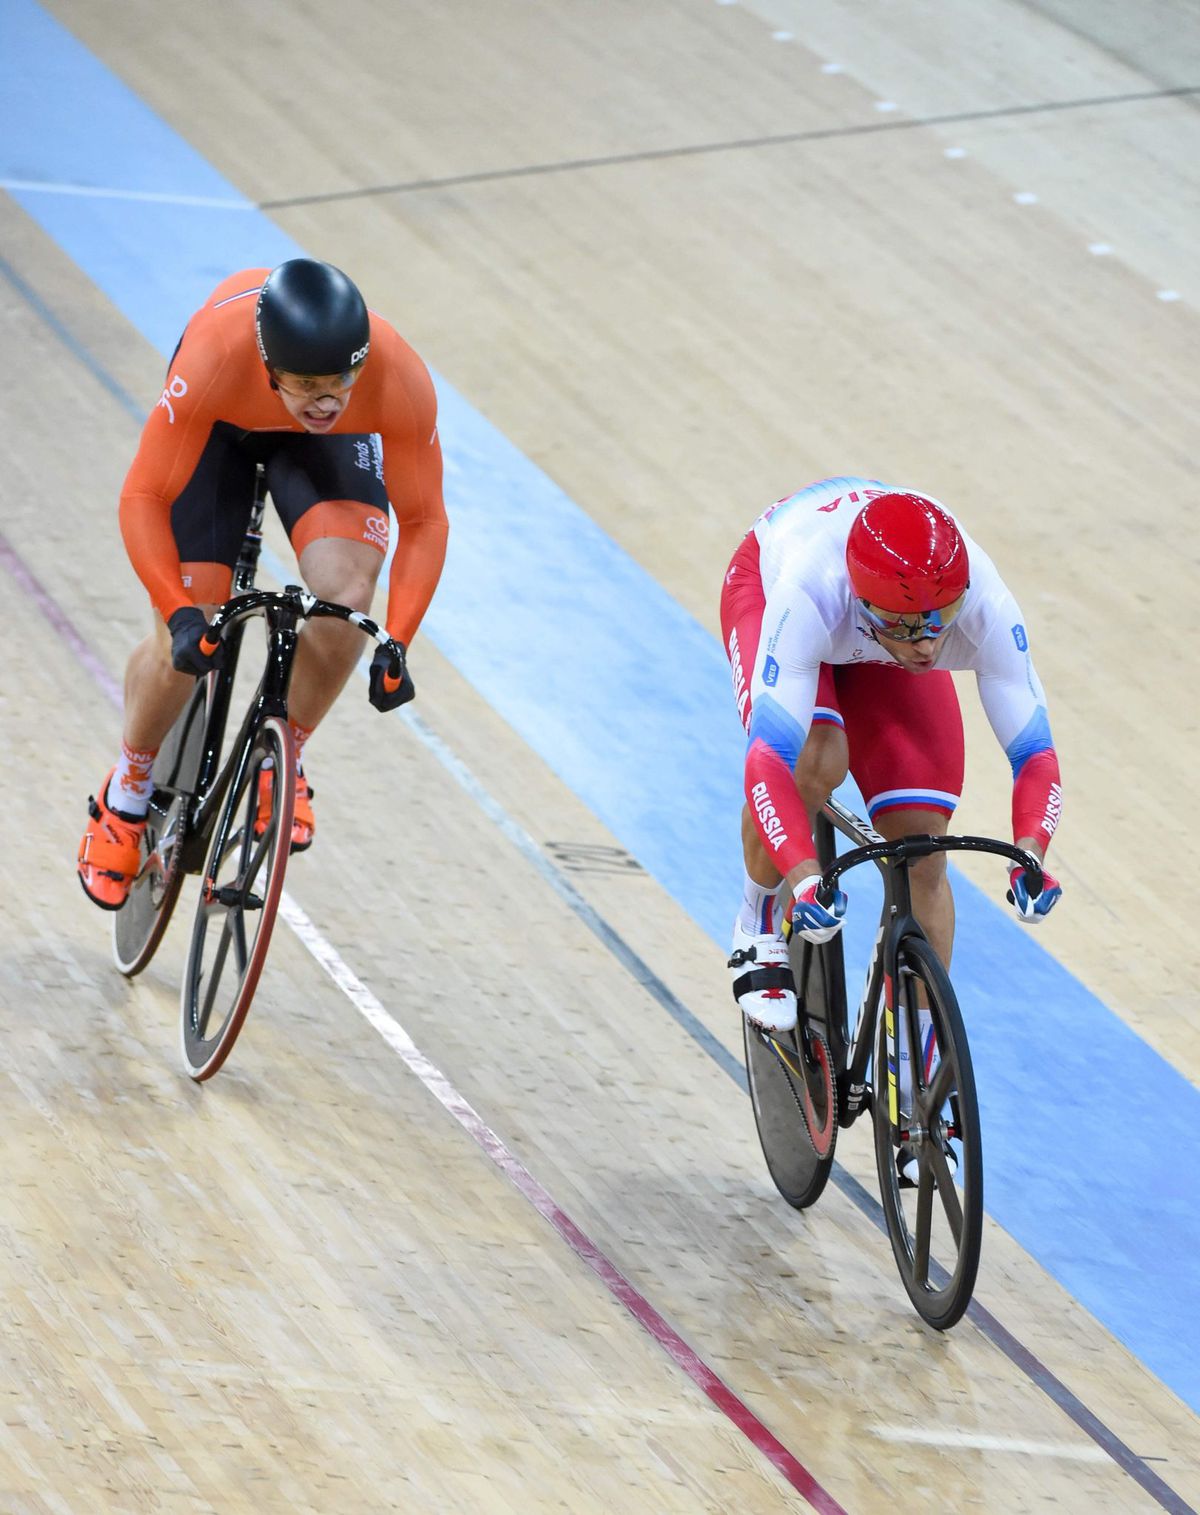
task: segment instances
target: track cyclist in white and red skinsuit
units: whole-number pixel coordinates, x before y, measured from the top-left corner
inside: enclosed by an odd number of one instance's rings
[[[826,908],[815,899],[819,870],[812,833],[815,815],[850,770],[862,792],[872,824],[885,838],[945,832],[961,793],[964,765],[963,725],[950,669],[974,670],[986,715],[1013,768],[1012,830],[1015,843],[1042,860],[1060,818],[1062,789],[1043,691],[1033,665],[1023,615],[992,562],[937,500],[872,480],[842,477],[819,481],[774,504],[756,521],[731,560],[721,600],[722,628],[738,710],[748,737],[742,831],[746,875],[729,964],[735,997],[747,1017],[767,1029],[786,1030],[796,1024],[796,999],[783,932],[785,917],[805,939],[821,943],[840,930],[848,902],[840,890]],[[942,961],[950,963],[955,908],[942,854],[932,854],[911,867],[913,910]],[[1053,908],[1062,889],[1048,873],[1041,894],[1031,898],[1021,868],[1012,867],[1008,894],[1021,921],[1037,924]]]

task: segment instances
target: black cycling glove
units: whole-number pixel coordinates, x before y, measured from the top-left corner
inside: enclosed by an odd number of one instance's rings
[[[186,606],[173,612],[167,623],[172,638],[171,649],[172,664],[177,671],[202,676],[220,666],[224,657],[224,646],[218,637],[216,650],[210,655],[201,649],[201,641],[208,633],[208,624],[202,611],[196,606]]]
[[[397,643],[401,653],[398,684],[394,688],[385,686],[385,674],[390,682],[396,678],[391,651],[383,647],[377,649],[370,665],[369,698],[372,705],[381,712],[391,711],[412,700],[415,694],[415,689],[407,668],[403,644]]]

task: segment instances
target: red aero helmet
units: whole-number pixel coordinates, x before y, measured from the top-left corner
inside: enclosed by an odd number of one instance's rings
[[[954,602],[967,589],[969,570],[966,546],[957,527],[945,510],[925,496],[908,492],[890,492],[870,500],[851,525],[846,548],[847,569],[854,595],[880,608],[902,614],[922,613],[942,608]]]

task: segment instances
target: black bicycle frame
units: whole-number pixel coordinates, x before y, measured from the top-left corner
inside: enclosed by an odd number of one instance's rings
[[[304,612],[301,602],[256,588],[234,598],[210,623],[215,630],[227,624],[225,665],[209,676],[209,706],[194,798],[189,812],[184,866],[191,872],[200,865],[212,822],[230,784],[240,784],[251,756],[253,730],[269,715],[287,718],[286,700],[298,637],[297,624]],[[268,627],[268,652],[262,678],[231,747],[224,768],[220,768],[220,756],[231,702],[237,658],[247,618],[263,613]]]
[[[843,948],[840,934],[822,945],[803,944],[804,953],[818,952],[826,994],[831,1055],[837,1078],[841,1124],[848,1127],[863,1110],[868,1086],[867,1072],[874,1050],[875,1017],[885,986],[897,984],[899,947],[906,935],[924,935],[912,912],[909,862],[936,852],[956,850],[986,852],[1007,857],[1027,870],[1032,895],[1041,892],[1042,868],[1035,856],[995,839],[969,836],[912,836],[900,841],[889,841],[832,798],[817,818],[814,838],[823,874],[817,898],[827,904],[839,876],[862,862],[874,861],[883,877],[884,907],[854,1028],[848,1039],[848,1013]],[[835,830],[857,845],[840,856],[836,855]]]
[[[345,619],[392,653],[397,668],[403,651],[364,613],[319,599],[301,586],[288,584],[280,594],[255,588],[267,491],[265,469],[258,465],[254,497],[233,575],[232,598],[215,612],[209,629],[222,633],[224,656],[222,666],[207,675],[203,744],[189,807],[180,863],[187,873],[201,870],[214,817],[231,783],[240,784],[251,756],[253,731],[267,716],[287,717],[286,703],[298,637],[298,622],[316,615]],[[220,762],[245,623],[252,616],[261,614],[266,618],[268,649],[264,673],[223,768]]]

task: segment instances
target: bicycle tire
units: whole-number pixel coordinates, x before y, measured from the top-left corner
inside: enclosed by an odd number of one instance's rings
[[[198,1082],[212,1077],[224,1063],[247,1017],[266,957],[279,904],[290,847],[295,804],[295,745],[286,719],[266,715],[255,729],[245,761],[224,799],[212,837],[193,924],[193,932],[181,988],[181,1048],[186,1070]],[[268,757],[274,764],[271,815],[261,838],[255,835],[259,772]],[[252,936],[245,932],[245,916],[254,916]],[[219,918],[220,928],[214,945],[212,928]]]
[[[897,993],[904,1008],[904,1027],[916,1025],[916,984],[924,984],[939,1061],[927,1083],[923,1061],[917,1050],[918,1030],[909,1041],[915,1105],[909,1118],[899,1106],[894,1124],[885,1085],[888,1042],[885,1013],[881,1007],[876,1029],[874,1118],[876,1161],[887,1228],[900,1277],[917,1312],[933,1329],[947,1330],[959,1320],[970,1302],[980,1262],[983,1215],[983,1166],[977,1094],[965,1027],[949,974],[924,937],[910,934],[900,942],[897,961]],[[916,1188],[902,1188],[897,1166],[899,1130],[919,1127],[929,1133],[912,1144],[919,1168]],[[951,1178],[942,1143],[957,1140],[957,1176]]]
[[[185,875],[181,863],[187,829],[188,808],[195,789],[204,738],[207,713],[207,680],[201,678],[164,740],[151,770],[155,786],[142,839],[141,865],[125,904],[112,917],[112,955],[117,968],[129,978],[141,973],[155,955],[172,916]]]
[[[795,1033],[780,1033],[769,1039],[743,1016],[744,1044],[748,1086],[759,1139],[770,1176],[781,1196],[795,1209],[807,1209],[819,1200],[832,1170],[838,1125],[837,1087],[827,1038],[822,1028],[827,1022],[824,981],[819,951],[808,946],[799,953],[799,1019]],[[803,1072],[799,1079],[793,1069]]]

